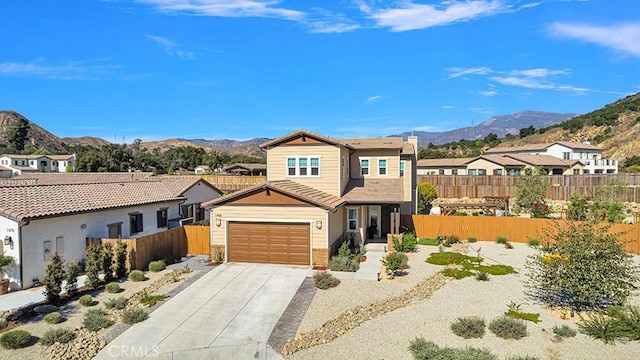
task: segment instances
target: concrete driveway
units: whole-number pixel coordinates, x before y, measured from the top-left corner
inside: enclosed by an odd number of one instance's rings
[[[283,359],[267,345],[268,339],[278,320],[301,284],[311,270],[307,268],[291,266],[262,264],[228,263],[215,268],[150,314],[149,319],[134,325],[107,345],[94,359],[104,359],[146,357],[161,359]]]

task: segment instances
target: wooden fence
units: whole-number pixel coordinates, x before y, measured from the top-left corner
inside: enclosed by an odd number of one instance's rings
[[[127,263],[130,269],[137,269],[141,270],[146,269],[151,261],[159,260],[167,258],[179,259],[188,254],[209,254],[209,226],[203,226],[189,225],[191,226],[179,227],[139,238],[125,239],[121,239],[127,246],[128,250]],[[86,245],[97,244],[103,244],[110,243],[115,248],[118,239],[96,238],[86,238]],[[204,251],[205,245],[206,242],[206,251]]]
[[[439,197],[446,198],[460,198],[464,197],[475,198],[498,196],[504,196],[515,197],[517,176],[467,176],[445,175],[420,175],[416,181],[430,183],[436,187]],[[573,194],[579,194],[585,196],[592,196],[595,189],[600,186],[607,185],[610,181],[615,180],[627,185],[627,193],[620,197],[618,201],[640,202],[640,174],[619,173],[621,174],[600,174],[557,176],[546,176],[549,182],[546,198],[554,200],[569,200]]]
[[[480,216],[476,217],[454,216],[412,215],[413,227],[416,232],[416,236],[420,238],[435,238],[439,235],[446,236],[455,235],[462,239],[473,237],[479,240],[490,241],[496,241],[497,237],[504,236],[511,242],[526,243],[532,238],[544,238],[544,228],[562,225],[563,220],[545,219],[534,219],[514,217],[492,217]],[[627,253],[640,254],[640,225],[613,224],[610,231],[616,233],[626,233],[619,239],[624,242]]]
[[[245,189],[246,188],[266,182],[266,176],[253,176],[233,175],[213,174],[208,175],[198,175],[204,180],[215,186],[225,194]]]

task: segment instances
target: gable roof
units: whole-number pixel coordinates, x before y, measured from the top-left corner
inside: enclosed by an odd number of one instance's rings
[[[217,192],[221,195],[223,191],[221,191],[213,185],[205,180],[199,177],[195,176],[163,176],[156,179],[161,182],[176,196],[182,196],[187,191],[199,183],[201,183]]]
[[[558,141],[554,144],[559,144],[565,146],[569,148],[581,150],[602,150],[601,148],[595,145],[593,145],[589,143],[581,142],[562,141]]]
[[[601,148],[597,146],[590,144],[580,142],[562,141],[558,141],[551,143],[540,143],[528,144],[520,146],[508,147],[498,147],[486,150],[484,154],[503,153],[511,153],[527,151],[527,152],[534,151],[545,151],[553,145],[558,144],[572,149],[593,150],[601,150]]]
[[[357,204],[382,203],[399,203],[403,201],[403,179],[376,179],[356,178],[349,181],[343,194],[342,199],[348,203]]]
[[[262,170],[266,170],[267,166],[266,164],[260,163],[234,163],[236,164],[229,165],[223,168],[224,171],[228,171],[235,168],[244,169],[248,171]]]
[[[294,139],[300,137],[308,137],[321,142],[336,146],[346,146],[352,148],[340,140],[331,138],[311,132],[307,130],[299,130],[280,137],[264,143],[258,146],[263,149],[279,145],[283,143]]]
[[[0,214],[17,221],[96,211],[109,209],[129,207],[164,202],[185,200],[185,197],[175,196],[164,183],[158,181],[144,181],[140,182],[120,182],[84,184],[69,184],[47,185],[6,186],[0,187]]]
[[[414,146],[410,143],[406,142],[403,142],[403,146],[401,151],[401,155],[413,155],[415,154],[415,150]]]
[[[529,165],[536,166],[551,166],[570,167],[578,163],[582,163],[578,159],[566,160],[562,159],[549,155],[543,155],[521,154],[506,154],[505,156],[516,160]]]
[[[213,207],[222,205],[255,193],[264,190],[273,190],[300,200],[307,203],[324,208],[328,210],[332,211],[344,204],[344,200],[334,195],[288,180],[280,180],[276,181],[270,181],[239,191],[203,203],[203,206],[209,207]]]
[[[481,155],[467,162],[469,164],[479,159],[481,159],[503,166],[524,166],[524,163],[513,158],[509,157],[505,155]]]

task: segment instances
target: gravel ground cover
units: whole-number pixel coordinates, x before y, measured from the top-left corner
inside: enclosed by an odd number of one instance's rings
[[[491,277],[489,281],[477,281],[472,277],[448,282],[429,299],[416,301],[412,305],[364,322],[359,326],[330,342],[288,355],[287,359],[330,359],[353,358],[386,359],[412,359],[407,349],[410,341],[420,336],[441,346],[460,347],[470,346],[486,348],[505,359],[517,355],[530,355],[542,359],[638,359],[640,352],[640,342],[608,345],[582,334],[556,343],[552,332],[553,326],[566,324],[576,328],[574,320],[563,320],[525,297],[523,282],[526,277],[524,265],[527,256],[535,252],[525,244],[513,244],[515,249],[505,249],[503,245],[487,242],[468,244],[471,250],[469,255],[475,255],[474,249],[480,248],[485,264],[505,264],[515,267],[519,274]],[[297,334],[309,332],[321,326],[325,322],[358,305],[363,305],[396,295],[443,268],[425,263],[424,259],[432,252],[439,251],[437,247],[419,246],[418,252],[410,255],[410,268],[407,276],[389,281],[374,282],[345,280],[336,288],[317,292],[309,309],[299,329]],[[520,303],[522,312],[539,313],[542,321],[536,324],[527,321],[528,336],[520,340],[502,340],[488,330],[482,339],[464,339],[453,334],[450,329],[450,324],[460,316],[483,316],[487,322],[503,314],[510,302]],[[640,304],[640,297],[635,296],[630,303]],[[636,256],[635,260],[640,264],[640,257]]]

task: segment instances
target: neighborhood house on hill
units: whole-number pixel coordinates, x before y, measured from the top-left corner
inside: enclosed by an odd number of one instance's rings
[[[237,163],[225,167],[223,170],[225,173],[238,175],[261,176],[266,176],[267,164],[255,163]]]
[[[392,231],[392,213],[413,214],[416,210],[416,171],[417,137],[410,137],[407,143],[400,138],[335,139],[306,131],[300,130],[260,145],[267,153],[267,182],[213,200],[204,204],[211,212],[211,237],[212,255],[221,251],[226,261],[254,262],[327,266],[330,254],[345,240],[353,240],[353,246],[363,242],[367,237],[384,238]]]
[[[74,170],[76,163],[76,154],[64,155],[31,155],[9,154],[4,154],[0,156],[0,167],[3,167],[12,171],[12,175],[18,175],[30,172],[51,172],[58,173],[67,171],[67,166]]]
[[[43,280],[46,267],[52,255],[57,252],[68,261],[75,259],[81,260],[85,258],[86,238],[136,238],[157,233],[178,225],[206,219],[208,215],[199,204],[222,195],[215,187],[197,177],[155,177],[148,173],[77,173],[55,174],[40,173],[19,176],[11,179],[0,179],[0,239],[0,250],[16,259],[16,265],[7,270],[12,289],[23,289],[32,286],[35,278]]]

